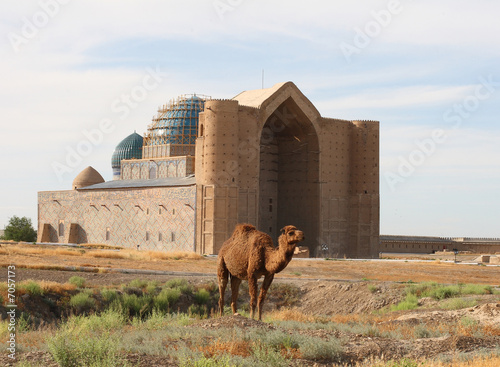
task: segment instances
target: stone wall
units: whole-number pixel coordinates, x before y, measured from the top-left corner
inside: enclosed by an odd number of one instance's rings
[[[135,248],[139,244],[141,249],[168,251],[194,251],[195,205],[195,185],[184,187],[166,187],[117,189],[113,190],[82,190],[39,192],[38,196],[39,210],[39,223],[38,242],[83,243],[100,243]]]
[[[194,174],[195,162],[194,164],[195,157],[182,156],[184,157],[174,157],[151,159],[143,159],[139,160],[135,159],[131,160],[121,160],[121,180],[127,180],[137,179],[144,180],[158,178],[185,177]]]

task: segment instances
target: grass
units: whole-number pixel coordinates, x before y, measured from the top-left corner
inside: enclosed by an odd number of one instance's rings
[[[410,293],[408,294],[407,294],[405,299],[397,304],[398,305],[393,305],[390,307],[391,311],[396,311],[409,310],[416,309],[418,306],[418,299],[416,295]]]
[[[166,311],[170,310],[175,304],[181,296],[181,290],[178,288],[166,288],[161,291],[158,295],[154,297],[153,302],[155,309]]]
[[[124,362],[119,353],[118,346],[118,337],[109,333],[91,334],[83,334],[77,333],[71,330],[65,330],[63,329],[53,337],[49,339],[47,345],[52,356],[59,366],[63,367],[96,366],[94,367],[103,366],[109,367],[118,366],[123,366]]]
[[[94,307],[96,303],[94,299],[92,298],[90,294],[83,292],[82,292],[75,295],[70,298],[69,305],[76,309],[79,312],[87,311]]]
[[[40,284],[37,282],[33,280],[28,280],[20,283],[18,287],[18,290],[23,291],[34,296],[40,296],[44,293],[42,288]]]
[[[78,276],[73,276],[69,278],[69,283],[74,285],[79,288],[83,288],[85,286],[86,280],[85,278]]]

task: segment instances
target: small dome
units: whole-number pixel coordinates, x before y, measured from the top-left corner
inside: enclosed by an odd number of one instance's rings
[[[112,156],[112,169],[120,169],[121,160],[128,159],[142,159],[142,155],[143,137],[138,134],[134,132],[121,141],[117,146]]]
[[[89,166],[79,173],[74,180],[72,186],[74,190],[84,187],[89,186],[100,183],[105,182],[105,181],[98,171],[96,171],[93,167]]]

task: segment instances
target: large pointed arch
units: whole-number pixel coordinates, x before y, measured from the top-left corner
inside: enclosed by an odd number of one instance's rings
[[[268,233],[276,240],[279,235],[280,228],[290,224],[294,225],[303,230],[306,236],[306,241],[302,244],[308,246],[313,257],[317,248],[320,228],[319,143],[317,131],[310,117],[315,118],[315,115],[308,114],[298,105],[294,96],[290,95],[286,99],[280,98],[273,99],[266,110],[274,109],[263,122],[260,140],[258,225],[260,229]],[[276,101],[281,103],[276,106]]]

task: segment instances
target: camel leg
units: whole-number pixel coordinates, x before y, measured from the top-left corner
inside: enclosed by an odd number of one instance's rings
[[[254,319],[254,315],[257,301],[258,286],[257,285],[257,279],[256,277],[252,275],[253,276],[248,276],[248,280],[250,299],[250,318]]]
[[[239,291],[239,287],[242,281],[241,279],[232,276],[231,279],[231,306],[233,314],[237,314],[237,302]]]
[[[228,281],[229,272],[228,271],[223,260],[220,260],[218,264],[217,274],[218,278],[219,290],[220,297],[219,298],[219,304],[220,316],[223,316],[224,310],[224,296]]]
[[[261,320],[263,304],[268,290],[274,278],[274,274],[270,274],[265,276],[261,289],[258,300],[258,318],[259,322]]]

